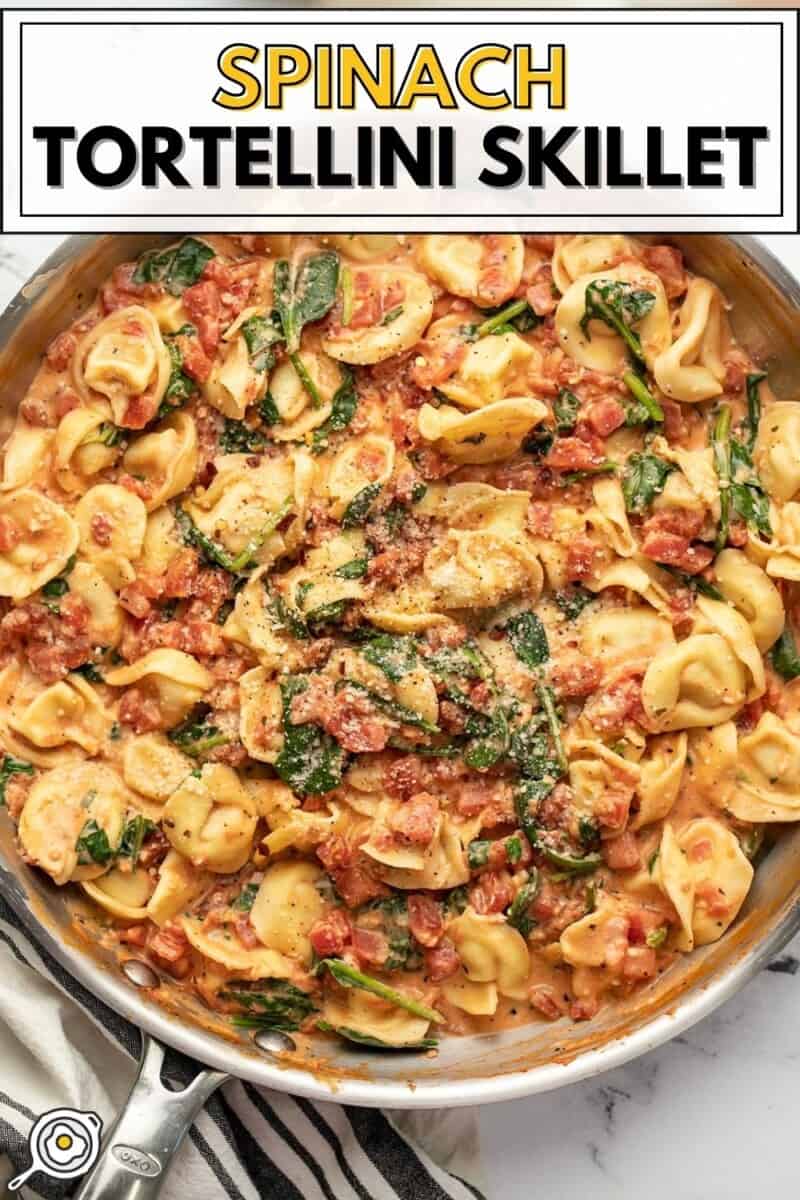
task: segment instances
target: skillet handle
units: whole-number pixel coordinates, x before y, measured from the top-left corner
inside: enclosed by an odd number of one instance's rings
[[[124,1107],[106,1136],[97,1164],[76,1193],[75,1200],[154,1200],[160,1191],[172,1157],[205,1101],[228,1077],[222,1072],[204,1070],[182,1091],[172,1092],[160,1080],[165,1051],[160,1044],[144,1035],[138,1074]]]

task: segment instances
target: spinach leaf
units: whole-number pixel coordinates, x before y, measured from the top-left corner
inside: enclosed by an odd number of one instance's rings
[[[746,439],[745,443],[748,450],[752,453],[757,437],[761,414],[760,383],[768,377],[766,372],[749,373],[746,379],[746,387],[748,411],[745,423]]]
[[[258,405],[258,411],[264,425],[270,427],[281,423],[281,417],[274,399],[268,390]]]
[[[720,516],[715,543],[715,550],[719,553],[727,543],[730,523],[731,483],[730,433],[731,419],[731,411],[729,405],[721,405],[712,432],[712,445],[714,464],[718,476],[719,486]]]
[[[434,676],[445,683],[451,678],[455,677],[467,679],[486,679],[491,673],[491,669],[475,643],[469,640],[453,647],[443,646],[424,659],[424,665]]]
[[[438,1012],[422,1004],[411,997],[356,969],[338,959],[325,958],[318,965],[318,970],[327,969],[333,977],[341,986],[352,987],[369,992],[420,1018],[436,1023],[441,1023],[445,1020]]]
[[[561,728],[555,702],[555,697],[551,687],[547,685],[540,679],[537,683],[536,689],[540,705],[548,724],[558,766],[561,774],[565,774],[567,769],[567,760],[561,737]]]
[[[385,313],[382,318],[380,324],[383,326],[387,326],[400,317],[404,311],[404,305],[400,304]]]
[[[629,409],[626,419],[626,425],[638,424],[648,421],[663,422],[664,418],[663,410],[657,399],[653,396],[642,377],[631,369],[623,373],[623,380],[634,398],[636,407]]]
[[[291,356],[298,350],[303,327],[308,323],[320,320],[327,315],[335,302],[339,275],[339,255],[332,251],[323,251],[308,256],[297,268],[293,277],[290,264],[286,259],[276,262],[274,270],[274,301],[279,317],[288,352]]]
[[[730,442],[730,502],[734,510],[745,522],[749,529],[771,539],[772,533],[770,518],[770,501],[764,490],[754,466],[750,451],[744,443],[732,438]]]
[[[6,801],[6,790],[8,782],[14,774],[20,774],[33,775],[35,769],[31,763],[5,753],[0,766],[0,806],[5,805]]]
[[[510,736],[507,715],[499,704],[491,714],[475,712],[471,713],[465,725],[465,732],[471,740],[464,752],[463,758],[466,765],[476,770],[485,770],[496,764],[507,754],[510,742]]]
[[[361,654],[370,664],[379,668],[393,682],[398,682],[417,667],[419,660],[417,644],[413,638],[408,636],[385,633],[374,637],[361,649]]]
[[[89,819],[84,825],[76,842],[75,848],[78,854],[78,865],[104,864],[110,861],[114,856],[114,851],[110,845],[107,834],[94,819]]]
[[[466,885],[460,885],[449,890],[445,895],[443,899],[443,906],[446,917],[461,915],[465,910],[469,903],[468,889]]]
[[[231,908],[240,912],[250,912],[253,906],[254,902],[259,890],[259,884],[250,882],[246,884],[240,893],[232,902]]]
[[[506,625],[508,638],[518,659],[531,669],[537,668],[549,659],[549,647],[546,632],[540,619],[530,610],[510,618]]]
[[[639,335],[631,328],[652,311],[655,301],[655,295],[645,290],[637,289],[627,283],[610,280],[595,280],[587,286],[585,294],[585,310],[579,326],[590,341],[589,323],[593,318],[602,321],[621,337],[634,361],[641,367],[646,366]]]
[[[520,333],[529,331],[537,326],[541,322],[525,299],[518,299],[493,309],[484,310],[486,319],[478,325],[468,327],[467,336],[472,340],[494,333],[503,333],[512,330]]]
[[[363,488],[353,497],[345,508],[341,523],[343,530],[364,525],[368,517],[371,505],[381,490],[381,483],[370,483]]]
[[[317,1009],[310,995],[284,979],[268,978],[260,981],[250,990],[231,989],[220,992],[221,999],[236,1001],[247,1010],[244,1015],[233,1017],[232,1024],[238,1028],[261,1030],[276,1030],[286,1032],[293,1032],[299,1029],[306,1018]]]
[[[213,249],[192,237],[187,237],[175,248],[161,252],[150,252],[142,256],[133,275],[133,283],[161,283],[171,295],[178,296],[199,280],[209,260],[215,256]]]
[[[485,839],[475,839],[468,844],[467,851],[467,862],[470,869],[475,870],[487,866],[489,861],[489,854],[492,844],[491,840]]]
[[[219,446],[223,453],[243,453],[252,454],[262,451],[266,445],[266,439],[260,430],[251,428],[242,420],[237,420],[230,418],[225,418],[224,426],[219,438]]]
[[[312,442],[312,451],[319,452],[327,448],[329,438],[331,434],[342,431],[350,425],[358,405],[358,400],[353,373],[345,367],[342,381],[334,395],[332,401],[331,413],[323,424],[314,431]]]
[[[169,731],[167,735],[168,739],[184,753],[193,758],[199,758],[218,746],[228,744],[231,739],[225,734],[220,731],[219,727],[202,720],[193,719],[191,716],[183,722]]]
[[[141,814],[137,814],[127,822],[123,830],[121,841],[117,853],[119,857],[131,859],[131,869],[136,866],[142,847],[144,839],[148,833],[152,832],[157,827],[152,821]]]
[[[657,456],[647,452],[636,452],[628,458],[622,480],[622,489],[627,511],[632,513],[641,514],[651,505],[656,496],[662,492],[669,474],[674,470],[674,465]]]
[[[333,571],[333,575],[338,578],[348,580],[354,580],[363,578],[367,573],[369,566],[370,557],[366,556],[365,557],[355,558],[341,565]]]
[[[602,865],[602,856],[598,853],[577,854],[553,845],[550,840],[543,837],[536,820],[539,805],[552,789],[553,783],[546,780],[523,780],[517,787],[514,798],[517,818],[533,849],[539,853],[550,863],[561,871],[571,875],[579,875],[591,873]]]
[[[553,404],[553,414],[555,418],[555,428],[559,434],[570,433],[575,427],[580,407],[580,400],[571,391],[565,388],[561,388]]]
[[[723,603],[725,597],[714,585],[700,575],[694,576],[688,574],[673,566],[659,563],[659,568],[669,573],[685,588]]]
[[[104,678],[98,668],[97,664],[90,661],[80,665],[73,669],[73,673],[80,675],[89,682],[98,683],[104,683]]]
[[[194,380],[183,371],[183,356],[181,350],[172,337],[166,337],[164,342],[169,355],[171,367],[170,377],[159,407],[157,415],[159,419],[163,419],[179,409],[198,393],[199,389]]]
[[[269,516],[264,525],[248,542],[240,552],[234,556],[213,539],[204,534],[194,523],[184,508],[179,503],[174,510],[174,515],[184,543],[199,549],[206,559],[233,574],[237,574],[246,570],[255,555],[267,539],[291,510],[293,503],[292,496],[286,498],[277,511]]]
[[[272,369],[275,363],[274,347],[283,339],[283,333],[275,313],[269,316],[254,314],[240,325],[240,331],[246,343],[250,365],[256,372],[261,373]]]
[[[436,733],[440,732],[439,728],[425,719],[416,712],[396,701],[385,697],[367,687],[356,680],[346,677],[337,681],[336,690],[341,690],[344,686],[354,689],[366,695],[373,706],[397,723],[419,729],[429,733]]]
[[[556,592],[553,597],[555,603],[569,621],[575,620],[583,611],[585,607],[597,598],[594,594],[578,585]]]
[[[69,586],[67,577],[73,569],[78,557],[74,554],[69,558],[64,567],[61,575],[55,577],[43,585],[41,589],[41,594],[44,599],[45,606],[57,614],[60,610],[56,601],[69,591]]]
[[[509,757],[523,776],[538,779],[548,776],[554,779],[560,775],[560,769],[557,761],[551,754],[549,738],[542,725],[546,723],[546,715],[540,712],[528,722],[514,730],[510,744]]]
[[[519,890],[513,900],[507,914],[507,922],[521,933],[526,939],[536,924],[535,919],[530,916],[529,911],[530,906],[537,897],[540,886],[540,879],[538,871],[534,867],[529,869],[529,877]]]
[[[291,706],[293,698],[308,689],[308,678],[291,674],[280,681],[282,703],[284,742],[275,764],[278,775],[291,789],[301,795],[325,794],[341,784],[343,760],[343,752],[337,742],[319,726],[313,723],[293,724],[291,717]]]
[[[389,948],[389,955],[382,966],[382,971],[417,970],[422,961],[420,952],[409,930],[407,900],[403,894],[395,894],[385,898],[379,898],[368,903],[358,910],[355,920],[356,926],[362,913],[378,913],[381,918],[381,930],[387,941]]]
[[[373,1048],[397,1051],[418,1050],[426,1050],[438,1047],[438,1042],[436,1038],[424,1038],[416,1042],[389,1043],[371,1034],[368,1034],[346,1026],[335,1026],[325,1021],[319,1020],[315,1026],[321,1031],[333,1033],[347,1041]]]
[[[792,630],[787,626],[770,651],[770,660],[775,671],[783,678],[788,680],[800,677],[800,657]]]

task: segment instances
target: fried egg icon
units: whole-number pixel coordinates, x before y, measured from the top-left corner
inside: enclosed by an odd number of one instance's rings
[[[85,1133],[74,1122],[58,1121],[49,1128],[46,1137],[39,1142],[40,1157],[46,1166],[53,1165],[63,1169],[86,1158],[89,1147],[89,1140]]]
[[[8,1183],[9,1191],[17,1190],[26,1179],[37,1170],[49,1176],[62,1179],[74,1178],[85,1173],[97,1160],[100,1149],[100,1140],[103,1124],[98,1114],[67,1108],[58,1108],[41,1115],[32,1128],[29,1137],[29,1151],[32,1161],[27,1170]]]

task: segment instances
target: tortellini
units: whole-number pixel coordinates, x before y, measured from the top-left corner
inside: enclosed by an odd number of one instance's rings
[[[0,518],[4,519],[6,530],[15,532],[6,538],[9,548],[0,552],[0,595],[19,601],[24,600],[49,581],[60,574],[77,549],[80,536],[78,525],[63,508],[38,492],[26,488],[0,496]]]
[[[159,508],[171,498],[180,494],[190,486],[196,473],[198,459],[196,423],[189,415],[179,412],[169,417],[157,429],[134,440],[122,459],[124,469],[134,477],[143,481],[150,491],[145,503],[148,511]]]
[[[59,486],[67,493],[82,494],[90,486],[93,478],[116,462],[122,450],[119,437],[119,432],[113,424],[111,408],[109,404],[94,404],[87,407],[78,407],[67,413],[60,421],[55,438],[55,470]]]
[[[678,948],[686,951],[718,940],[736,917],[748,893],[753,877],[753,867],[743,852],[736,835],[714,818],[700,818],[689,822],[677,833],[672,826],[665,826],[655,870],[660,885],[675,907],[681,923],[681,931],[676,938]]]
[[[610,609],[587,616],[581,631],[581,647],[585,654],[611,666],[623,663],[627,665],[640,661],[648,661],[661,652],[668,653],[676,643],[671,622],[649,609],[641,607],[628,608]]]
[[[315,885],[322,875],[321,869],[310,862],[286,860],[272,864],[266,871],[251,909],[250,921],[263,944],[307,965],[311,963],[312,951],[308,935],[315,922],[323,914],[324,906],[320,893]]]
[[[147,522],[147,510],[141,498],[126,488],[113,484],[98,484],[87,491],[76,505],[75,518],[80,534],[80,552],[89,559],[115,591],[133,580],[136,574],[133,564],[141,553]]]
[[[593,485],[593,494],[595,506],[588,514],[588,523],[601,533],[604,539],[616,554],[624,558],[632,557],[637,552],[637,544],[632,534],[627,515],[621,486],[618,479],[607,478],[596,481]]]
[[[380,867],[376,872],[390,886],[404,890],[430,889],[435,890],[460,886],[469,880],[469,870],[460,837],[455,826],[446,815],[442,815],[437,822],[437,830],[431,843],[415,858],[414,865],[409,867],[391,866]],[[373,849],[367,844],[363,850],[380,863],[385,856],[383,851]]]
[[[800,736],[774,713],[765,712],[752,732],[740,737],[734,784],[726,793],[724,807],[740,820],[751,822],[788,822],[800,820]]]
[[[502,400],[507,392],[514,394],[514,383],[525,384],[525,368],[538,353],[515,331],[499,334],[490,334],[478,339],[470,346],[454,374],[437,385],[437,390],[455,404],[471,410]]]
[[[181,651],[166,648],[151,651],[127,666],[116,668],[106,673],[106,682],[114,687],[127,687],[135,684],[156,699],[166,728],[178,724],[202,698],[204,692],[211,687],[212,679],[207,669],[191,656]]]
[[[430,1023],[427,1019],[411,1014],[404,1009],[367,992],[351,988],[327,991],[323,1007],[323,1018],[335,1029],[342,1029],[374,1039],[383,1044],[398,1047],[413,1046],[419,1043],[426,1037]]]
[[[99,831],[104,835],[110,849],[114,850],[121,842],[127,802],[124,786],[115,772],[107,766],[89,763],[57,767],[36,779],[28,796],[19,821],[19,839],[28,859],[48,873],[59,886],[73,880],[91,880],[104,873],[110,863],[96,863],[89,851],[77,845],[82,834]]]
[[[122,766],[125,782],[132,789],[148,799],[158,802],[165,802],[177,789],[194,768],[193,762],[160,733],[135,736],[126,741],[123,752]]]
[[[148,903],[154,889],[154,881],[145,867],[137,867],[130,871],[117,866],[94,882],[84,882],[82,886],[84,891],[97,903],[117,918],[128,921],[140,921],[148,918]]]
[[[2,474],[0,478],[0,493],[10,491],[30,484],[46,465],[53,445],[54,435],[52,430],[27,425],[19,420],[2,450]]]
[[[369,325],[343,326],[323,336],[322,345],[325,352],[333,358],[346,363],[364,365],[376,363],[409,349],[423,336],[433,312],[433,293],[424,275],[404,269],[381,267],[364,267],[357,272],[357,283],[366,306],[376,299],[377,318]],[[384,313],[382,299],[385,294],[392,296],[393,307]]]
[[[556,311],[555,326],[561,348],[582,366],[608,374],[617,374],[625,368],[627,353],[623,339],[605,324],[594,318],[590,320],[586,331],[580,326],[586,309],[586,290],[591,285],[620,284],[653,294],[654,300],[651,310],[634,326],[640,339],[644,360],[651,369],[657,358],[671,343],[671,329],[669,309],[663,285],[659,277],[633,260],[608,271],[584,275],[574,281],[563,296]]]
[[[84,403],[89,404],[100,395],[109,400],[115,425],[136,429],[142,428],[155,414],[166,390],[171,372],[171,360],[153,313],[139,304],[114,311],[87,332],[79,343],[72,357],[72,372],[74,386]]]
[[[446,405],[437,408],[429,404],[423,405],[418,414],[418,426],[421,436],[448,459],[461,464],[478,464],[496,462],[510,458],[520,447],[525,437],[548,413],[541,401],[531,397],[519,396],[502,399],[465,415],[456,408]]]
[[[765,410],[760,421],[754,456],[754,461],[763,484],[770,496],[775,500],[783,502],[792,500],[800,488],[800,401],[780,401],[772,404]]]
[[[552,274],[556,286],[563,295],[577,278],[610,270],[624,258],[633,256],[636,247],[631,239],[624,235],[612,234],[608,235],[590,235],[558,236],[552,259]]]
[[[630,830],[637,830],[664,818],[671,811],[680,791],[687,759],[687,733],[682,732],[665,734],[648,739],[645,755],[637,763],[639,775],[636,785],[636,794],[638,798],[638,809],[629,823]]]
[[[222,359],[215,363],[207,380],[203,386],[203,393],[208,402],[225,416],[235,420],[241,420],[249,407],[259,399],[266,387],[266,372],[256,370],[251,363],[247,343],[243,334],[237,333],[225,346]]]
[[[499,536],[491,531],[462,531],[454,530],[430,550],[424,562],[424,574],[432,590],[435,605],[447,608],[489,607],[497,604],[524,590],[538,597],[543,579],[542,569],[534,552],[522,542]]]
[[[690,281],[687,292],[679,313],[675,340],[656,359],[652,366],[656,382],[667,397],[687,403],[695,403],[713,398],[722,392],[726,372],[724,356],[729,338],[721,293],[708,280],[697,278]]]
[[[611,974],[618,972],[622,964],[623,955],[620,951],[620,935],[627,946],[626,904],[624,900],[616,896],[609,895],[604,897],[596,910],[567,926],[560,938],[560,948],[566,962],[577,968],[604,968]]]
[[[527,983],[530,966],[530,956],[526,942],[520,933],[503,919],[496,916],[478,914],[470,907],[447,926],[447,933],[459,953],[467,979],[473,983],[494,983],[501,994],[517,1000],[527,996]]]
[[[103,576],[91,562],[79,560],[69,572],[68,581],[69,592],[83,601],[88,610],[88,632],[94,645],[110,648],[115,648],[121,639],[123,628],[123,613],[115,592]]]
[[[212,885],[214,877],[211,873],[198,870],[183,856],[174,849],[170,848],[159,869],[158,879],[147,904],[147,917],[160,927],[172,920],[192,902]]]
[[[389,480],[395,465],[395,447],[392,439],[384,435],[366,434],[362,438],[354,439],[337,454],[328,472],[325,489],[332,501],[331,508],[332,513],[338,520],[343,516],[349,504],[367,488],[377,489]]]
[[[767,652],[783,631],[785,620],[784,606],[779,592],[766,573],[741,552],[733,549],[725,549],[717,557],[714,568],[717,588],[724,596],[742,615],[748,623],[759,652],[763,654]]]
[[[331,414],[335,395],[345,383],[345,373],[336,361],[327,355],[309,350],[301,350],[298,355],[322,402],[315,406],[292,361],[284,361],[276,366],[269,379],[269,393],[281,420],[271,428],[271,437],[277,442],[302,440],[306,435],[326,422]]]
[[[101,699],[90,683],[78,675],[71,675],[66,679],[55,683],[44,689],[19,712],[8,711],[7,724],[16,734],[25,739],[34,747],[46,750],[72,743],[84,750],[89,755],[96,755],[111,724],[111,720]]]
[[[717,633],[694,634],[676,645],[658,653],[646,670],[642,687],[642,702],[646,714],[656,728],[663,732],[719,724],[730,719],[745,703],[747,695],[747,679],[744,666],[725,639]]]
[[[274,979],[290,979],[294,973],[295,967],[288,958],[274,950],[263,947],[247,948],[233,936],[224,924],[207,931],[202,920],[184,916],[178,920],[189,942],[202,956],[234,973],[237,978],[251,980]]]
[[[270,681],[270,675],[265,667],[259,666],[244,673],[239,680],[241,705],[240,720],[240,736],[243,744],[253,759],[274,764],[282,747],[282,707],[280,689],[277,683]]]
[[[235,771],[221,764],[208,764],[202,768],[199,778],[194,773],[187,776],[165,804],[163,812],[163,829],[174,848],[197,867],[217,873],[229,874],[239,870],[250,857],[257,820],[254,801],[239,780]]]
[[[399,240],[396,234],[331,234],[329,239],[343,255],[358,261],[367,261],[392,254],[399,247]]]
[[[636,787],[640,781],[640,769],[638,765],[627,760],[598,741],[575,739],[569,744],[569,779],[573,794],[575,809],[578,814],[590,818],[599,817],[602,824],[608,825],[603,808],[605,792]]]
[[[524,261],[524,245],[520,235],[491,235],[484,237],[462,234],[442,234],[425,236],[419,245],[418,258],[421,266],[451,293],[471,300],[480,307],[491,307],[499,304],[513,296],[521,280]]]

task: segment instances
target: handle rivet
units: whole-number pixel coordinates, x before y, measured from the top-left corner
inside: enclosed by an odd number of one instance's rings
[[[284,1032],[267,1030],[262,1030],[257,1033],[253,1039],[256,1046],[264,1052],[274,1054],[296,1050],[296,1044],[292,1038]]]
[[[159,977],[152,967],[140,960],[132,958],[122,964],[122,972],[131,983],[140,988],[150,988],[157,987],[160,982]]]

